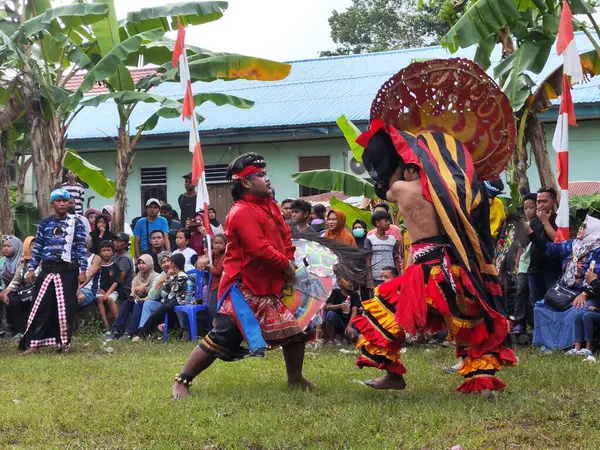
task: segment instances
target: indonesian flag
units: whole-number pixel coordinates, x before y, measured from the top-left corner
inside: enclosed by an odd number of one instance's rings
[[[554,240],[558,242],[570,239],[569,224],[569,202],[568,189],[569,177],[568,168],[569,164],[568,153],[568,125],[576,126],[576,118],[570,88],[570,83],[575,83],[583,80],[583,75],[572,24],[572,13],[566,0],[564,0],[556,46],[558,55],[563,54],[563,90],[557,123],[552,143],[557,155],[557,163],[558,181],[560,189],[560,201],[556,222],[558,229]]]
[[[180,66],[180,80],[184,93],[184,99],[182,111],[182,119],[190,118],[191,124],[191,129],[189,137],[189,151],[193,154],[192,159],[192,183],[198,186],[196,207],[196,211],[204,210],[204,223],[207,233],[213,235],[208,216],[209,196],[206,181],[205,169],[198,130],[198,124],[196,115],[187,55],[185,51],[185,29],[179,21],[178,29],[178,33],[173,53],[172,63],[174,67]]]

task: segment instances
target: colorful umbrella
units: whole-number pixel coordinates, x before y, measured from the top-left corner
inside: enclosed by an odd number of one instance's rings
[[[339,262],[338,256],[333,251],[317,242],[303,239],[294,239],[293,243],[296,247],[295,262],[298,267],[296,271],[296,281],[294,286],[289,286],[285,288],[283,302],[294,315],[302,329],[306,329],[314,318],[318,315],[325,304],[333,288],[335,281],[335,276],[333,272],[333,266]]]

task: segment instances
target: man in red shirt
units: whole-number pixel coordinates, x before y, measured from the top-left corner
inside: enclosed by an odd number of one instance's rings
[[[289,386],[306,389],[314,387],[302,374],[305,345],[307,338],[290,311],[282,303],[284,284],[293,283],[295,278],[294,249],[292,244],[290,231],[273,199],[270,181],[266,173],[266,164],[262,156],[254,153],[245,153],[229,164],[227,176],[233,183],[232,196],[235,202],[226,218],[225,229],[227,243],[224,261],[224,270],[219,288],[217,314],[215,327],[201,340],[190,356],[181,373],[175,377],[172,393],[174,400],[190,396],[189,387],[194,377],[210,366],[217,358],[227,361],[239,359],[247,354],[261,357],[268,347],[282,345]],[[239,345],[245,340],[249,349],[244,351]]]

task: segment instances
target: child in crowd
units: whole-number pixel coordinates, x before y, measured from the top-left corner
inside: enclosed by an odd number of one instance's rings
[[[227,242],[226,238],[224,234],[218,234],[213,239],[213,250],[212,254],[213,258],[213,265],[210,264],[208,258],[199,259],[197,267],[200,270],[209,270],[212,275],[212,279],[209,296],[208,307],[211,324],[214,326],[217,310],[218,296],[218,291],[219,285],[224,268],[223,263],[225,255],[225,250]]]
[[[396,267],[390,266],[386,266],[382,268],[381,273],[379,277],[384,283],[394,279],[398,277],[398,271]]]
[[[529,241],[525,246],[521,245],[517,254],[517,285],[514,304],[514,315],[515,325],[510,334],[518,335],[525,334],[528,322],[533,329],[533,303],[531,302],[528,277],[527,273],[529,268],[531,248],[532,244]],[[522,204],[525,221],[530,223],[537,214],[537,194],[531,193],[524,196]]]
[[[107,305],[114,319],[118,318],[118,307],[116,302],[118,297],[117,291],[119,276],[119,270],[117,264],[113,261],[114,251],[114,245],[112,241],[102,241],[99,247],[102,264],[100,271],[99,287],[97,292],[96,301],[99,313],[104,326],[104,331],[107,336],[111,333],[106,312],[105,305]]]
[[[345,278],[338,276],[338,288],[334,289],[328,299],[324,309],[326,313],[325,322],[325,330],[324,337],[327,344],[339,344],[339,341],[335,340],[336,334],[344,334],[349,340],[353,340],[356,336],[356,330],[353,326],[351,321],[356,315],[361,305],[360,297],[354,290],[353,283]],[[345,301],[350,299],[350,305]]]
[[[400,273],[399,250],[399,244],[395,237],[387,234],[391,223],[391,218],[390,214],[384,211],[378,211],[373,214],[371,219],[372,223],[376,228],[376,234],[368,235],[364,243],[364,248],[368,250],[372,251],[372,255],[367,256],[367,267],[368,271],[367,282],[369,289],[373,289],[375,286],[380,285],[383,281],[380,277],[383,268],[393,266],[397,268],[397,272]]]
[[[172,255],[181,254],[185,257],[185,270],[186,272],[193,269],[196,262],[198,258],[198,256],[195,250],[189,247],[190,238],[191,234],[189,229],[182,228],[177,231],[176,238],[176,243],[177,249],[173,251]]]

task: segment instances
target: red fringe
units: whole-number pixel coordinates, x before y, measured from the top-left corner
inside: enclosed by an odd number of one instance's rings
[[[499,349],[498,358],[501,365],[506,366],[514,366],[518,364],[518,360],[513,350],[504,346]]]
[[[457,389],[458,392],[466,393],[470,393],[477,392],[487,389],[494,391],[501,390],[505,388],[505,384],[498,378],[494,376],[490,375],[480,375],[465,380]]]
[[[375,327],[371,324],[367,317],[367,316],[362,315],[360,316],[355,316],[352,322],[367,341],[372,344],[382,347],[388,348],[390,341]]]
[[[372,360],[361,354],[357,359],[355,363],[359,368],[368,367],[372,367],[380,370],[384,370],[390,373],[401,375],[406,374],[406,369],[403,364],[399,361],[391,364],[381,363],[376,363]]]
[[[414,334],[418,331],[423,331],[426,325],[427,317],[426,289],[422,265],[416,264],[408,267],[405,272],[400,278],[401,284],[401,293],[398,295],[394,290],[391,298],[391,302],[396,308],[396,322],[405,330],[410,334]],[[384,298],[389,298],[382,292]],[[401,304],[398,304],[401,297]]]

